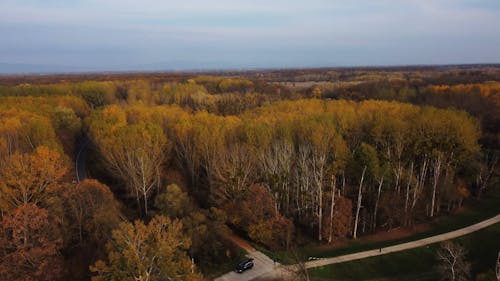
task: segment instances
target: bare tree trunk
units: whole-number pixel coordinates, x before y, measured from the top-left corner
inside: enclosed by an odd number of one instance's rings
[[[410,173],[407,184],[406,190],[405,205],[404,209],[405,215],[405,224],[407,224],[408,217],[408,213],[409,195],[410,187],[412,179],[413,173],[413,162],[411,162],[410,169]]]
[[[379,182],[378,188],[377,197],[375,204],[374,210],[373,221],[373,230],[375,230],[377,225],[377,215],[379,202],[381,193],[381,189],[384,181],[384,176],[382,176]]]
[[[367,217],[367,213],[366,209],[363,209],[363,211],[361,213],[362,230],[363,235],[366,231]]]
[[[331,201],[330,216],[330,226],[328,239],[328,243],[332,243],[331,242],[333,238],[333,221],[334,209],[335,201],[336,183],[336,177],[334,176],[332,176],[333,180],[332,189]]]
[[[318,240],[321,241],[323,237],[323,202],[323,188],[325,180],[325,169],[327,161],[327,156],[328,154],[326,150],[317,149],[311,148],[311,157],[313,172],[313,182],[316,189],[317,199],[317,203],[315,207],[317,208],[318,228]]]
[[[148,214],[148,198],[147,193],[145,190],[143,194],[144,200],[144,206],[145,216],[149,215]]]
[[[415,207],[418,196],[417,197],[418,191],[422,189],[425,183],[425,178],[427,173],[428,165],[428,161],[426,158],[423,163],[420,170],[420,174],[418,176],[417,182],[414,190],[412,204],[411,209],[413,209]]]
[[[412,202],[410,209],[409,219],[409,223],[412,224],[412,221],[413,211],[416,205],[416,203],[418,199],[418,192],[423,189],[424,183],[425,185],[425,180],[427,172],[428,166],[428,161],[425,157],[424,160],[420,169],[420,173],[417,174],[416,184],[415,185],[413,193],[413,197]]]
[[[486,188],[491,177],[494,173],[496,166],[498,162],[499,158],[497,155],[493,155],[492,162],[491,160],[490,164],[488,168],[488,158],[487,156],[485,162],[486,167],[486,175],[483,176],[483,172],[485,169],[483,168],[482,167],[478,177],[479,192],[478,190],[478,199],[480,199],[483,193]]]
[[[433,179],[434,177],[433,186],[432,197],[431,202],[430,217],[432,217],[434,216],[434,212],[436,197],[437,187],[439,180],[439,179],[441,172],[441,157],[442,156],[438,155],[434,163],[434,168]]]
[[[356,213],[354,226],[353,237],[355,240],[357,237],[357,230],[358,226],[359,214],[361,206],[362,196],[362,186],[364,179],[364,177],[367,167],[366,165],[363,170],[360,182],[358,193],[358,197]]]
[[[322,228],[323,212],[322,207],[323,209],[322,202],[323,201],[322,194],[322,187],[321,184],[318,188],[319,198],[318,197],[319,202],[318,216],[318,240],[321,241],[322,239]]]
[[[471,264],[467,261],[466,257],[467,251],[461,246],[452,242],[446,241],[441,244],[440,248],[437,253],[437,258],[438,262],[437,269],[441,275],[443,279],[450,280],[470,280],[470,272]]]
[[[142,212],[141,203],[139,192],[137,188],[135,189],[137,204],[138,204],[138,208],[140,216],[142,216]]]
[[[396,194],[399,196],[400,192],[400,182],[402,171],[402,166],[400,162],[398,160],[398,166],[395,170],[394,168],[394,173],[396,178],[395,189]]]

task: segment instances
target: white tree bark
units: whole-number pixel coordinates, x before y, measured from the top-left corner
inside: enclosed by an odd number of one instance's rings
[[[434,213],[435,205],[437,188],[442,169],[441,168],[442,164],[441,155],[438,155],[434,162],[433,169],[433,186],[431,202],[430,217],[434,217]]]
[[[466,259],[466,250],[461,246],[450,241],[447,241],[442,243],[440,248],[437,253],[437,258],[440,263],[436,266],[441,274],[443,279],[455,281],[461,281],[470,280],[470,263]]]
[[[384,177],[383,175],[379,181],[378,189],[377,194],[377,196],[374,208],[373,226],[373,229],[375,229],[377,225],[377,215],[379,202],[381,194],[381,189],[384,181]]]
[[[418,193],[422,190],[424,185],[428,167],[428,160],[424,158],[424,162],[422,164],[419,175],[417,177],[417,182],[415,188],[414,187],[413,198],[411,207],[412,211],[415,206],[418,199]]]
[[[334,209],[335,201],[336,183],[336,177],[334,176],[332,176],[333,180],[332,188],[330,212],[330,226],[328,239],[328,243],[331,243],[333,238],[333,221]]]
[[[478,174],[477,181],[477,183],[479,187],[478,198],[480,199],[482,194],[486,188],[491,177],[494,173],[497,164],[499,159],[498,155],[494,155],[490,158],[487,154],[484,165],[480,170]]]
[[[409,175],[406,189],[405,204],[404,208],[405,216],[405,220],[409,219],[408,218],[408,211],[409,197],[410,187],[413,175],[413,162],[411,162],[410,169],[410,175]]]
[[[358,192],[358,196],[356,213],[354,227],[353,234],[353,238],[356,239],[357,237],[357,233],[359,217],[359,213],[361,208],[362,196],[362,187],[364,179],[365,171],[366,173],[367,166],[365,166],[363,170],[361,178]]]

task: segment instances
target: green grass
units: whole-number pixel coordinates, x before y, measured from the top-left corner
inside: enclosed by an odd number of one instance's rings
[[[396,280],[435,280],[436,277],[431,270],[431,274],[428,273],[433,261],[432,255],[435,250],[435,246],[427,248],[417,249],[371,258],[345,263],[326,266],[319,268],[311,269],[310,272],[312,280],[382,280],[393,277]]]
[[[344,263],[331,265],[309,270],[313,280],[321,281],[332,280],[383,280],[387,281],[406,280],[437,280],[438,276],[434,268],[435,262],[435,254],[438,244],[434,244],[428,246],[391,254]],[[497,256],[497,252],[500,248],[500,223],[490,227],[474,233],[452,240],[464,246],[469,252],[468,259],[472,264],[472,270],[473,276],[481,272],[485,272],[494,268],[494,264]]]
[[[465,210],[457,215],[445,216],[438,218],[431,223],[431,230],[425,232],[419,233],[400,239],[377,242],[357,240],[352,240],[347,247],[332,249],[324,249],[313,246],[308,246],[299,248],[300,256],[305,258],[310,257],[331,257],[369,250],[381,248],[416,240],[444,233],[468,226],[481,221],[492,217],[500,213],[500,189],[496,189],[485,197],[480,201],[470,202]],[[287,252],[279,252],[273,254],[277,259],[286,264],[294,263],[292,259],[287,258]]]

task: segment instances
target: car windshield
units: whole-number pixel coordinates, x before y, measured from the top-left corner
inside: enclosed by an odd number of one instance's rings
[[[238,265],[238,268],[244,268],[247,263],[251,261],[251,259],[247,259],[249,260],[246,260],[242,262]]]

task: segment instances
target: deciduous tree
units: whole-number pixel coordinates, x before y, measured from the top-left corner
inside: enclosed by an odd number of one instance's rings
[[[80,243],[88,242],[101,243],[105,243],[110,235],[112,230],[117,227],[121,219],[121,215],[118,201],[115,199],[113,194],[107,186],[95,180],[87,179],[74,187],[69,187],[64,190],[63,196],[65,209],[72,231]]]
[[[110,124],[100,125],[101,121],[96,118],[91,120],[91,126],[96,126],[93,130],[93,139],[97,142],[99,149],[103,156],[107,165],[109,171],[116,177],[124,182],[130,194],[136,198],[138,206],[147,216],[148,210],[148,204],[149,196],[154,189],[158,188],[161,182],[160,169],[169,153],[169,143],[161,127],[154,124],[142,122],[135,124],[116,124],[111,120]]]
[[[67,169],[60,153],[56,151],[43,146],[39,146],[34,153],[14,154],[5,164],[0,171],[0,210],[8,211],[29,203],[37,204],[41,203],[53,194],[60,186],[60,182],[62,178],[66,173]]]
[[[140,221],[135,221],[134,224],[126,222],[120,224],[119,228],[113,231],[112,240],[107,244],[108,256],[107,261],[100,260],[90,267],[91,271],[97,274],[91,279],[95,281],[150,281],[173,280],[184,280],[189,281],[202,280],[201,276],[194,272],[194,264],[192,264],[187,254],[191,242],[182,232],[182,224],[176,220],[172,221],[168,218],[163,216],[156,216],[146,225]]]
[[[436,255],[438,262],[438,269],[442,280],[457,281],[464,281],[469,280],[470,276],[471,265],[467,260],[466,254],[467,253],[464,247],[460,245],[450,241],[446,241],[441,244],[439,249]]]
[[[155,200],[155,206],[159,211],[163,215],[167,216],[171,218],[175,218],[180,219],[188,215],[191,210],[191,204],[190,199],[188,194],[181,189],[178,185],[174,184],[170,184],[164,189],[162,193],[158,194]]]
[[[33,204],[25,204],[12,211],[10,214],[3,217],[0,227],[0,279],[4,280],[21,281],[41,281],[58,280],[63,270],[63,260],[60,252],[63,243],[58,228],[58,222],[50,218],[48,212],[44,209],[39,208]]]

